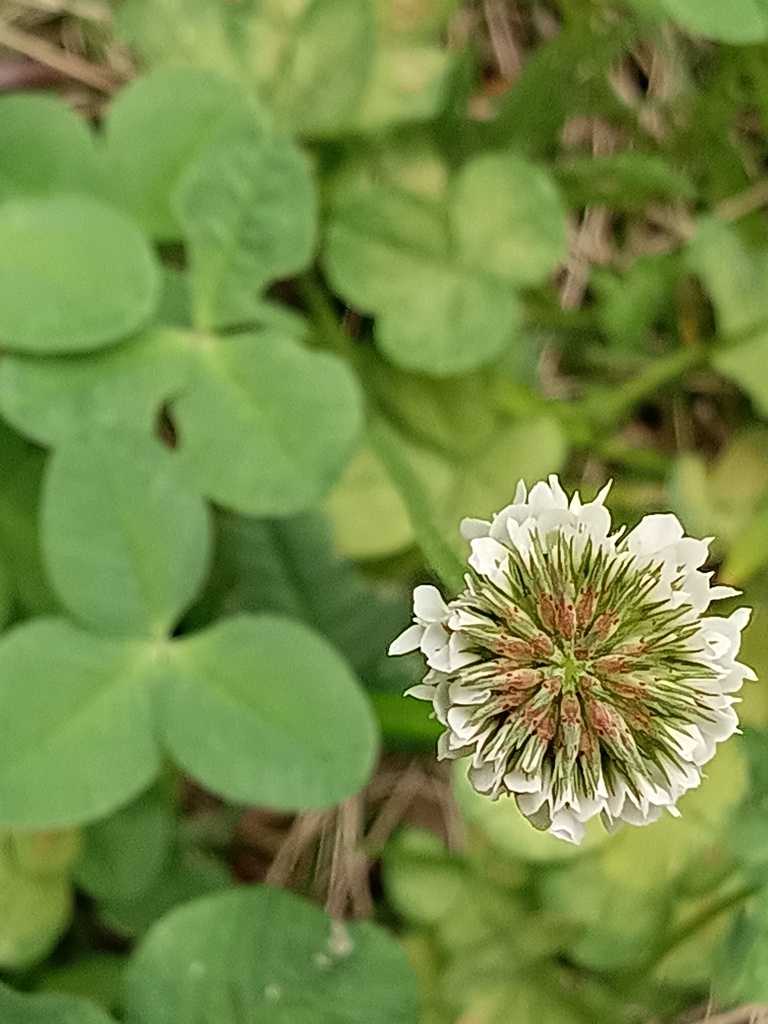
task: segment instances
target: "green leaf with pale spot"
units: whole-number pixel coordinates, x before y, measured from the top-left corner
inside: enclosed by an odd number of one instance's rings
[[[553,273],[565,252],[566,238],[565,208],[554,183],[548,173],[520,157],[508,155],[486,154],[475,158],[462,169],[451,188],[451,217],[456,245],[461,255],[461,262],[468,271],[480,274],[486,272],[519,285],[530,286],[541,284]]]
[[[42,506],[42,544],[48,572],[60,598],[78,619],[96,631],[121,636],[155,636],[167,634],[195,596],[205,577],[210,539],[207,509],[200,495],[184,477],[178,457],[151,438],[125,431],[100,431],[73,437],[53,451],[46,474]]]
[[[377,747],[376,727],[368,701],[348,665],[328,642],[305,626],[281,616],[261,615],[222,620],[202,632],[179,639],[171,647],[158,691],[161,728],[166,746],[176,761],[205,787],[232,801],[266,806],[285,810],[329,806],[360,790],[372,769]]]
[[[4,1024],[114,1024],[114,1020],[94,1004],[85,1000],[65,995],[32,995],[18,993],[0,982],[0,1018]]]
[[[137,220],[153,238],[160,240],[179,240],[183,231],[170,202],[184,173],[212,147],[230,135],[258,128],[265,118],[247,91],[227,77],[202,68],[175,68],[155,72],[135,80],[120,91],[109,107],[105,124],[105,160],[109,169],[109,193],[111,200]]]
[[[209,330],[247,323],[257,318],[261,291],[272,279],[290,277],[306,267],[311,257],[315,240],[315,207],[313,186],[307,162],[291,140],[267,132],[254,132],[221,141],[192,166],[183,177],[174,197],[174,206],[183,229],[189,259],[192,302],[197,326]]]
[[[367,88],[355,120],[355,126],[365,131],[377,130],[406,121],[427,121],[439,111],[446,97],[448,72],[451,66],[451,55],[442,48],[434,45],[420,45],[407,42],[382,45],[376,53]]]
[[[393,937],[373,923],[335,923],[323,911],[293,895],[273,888],[260,887],[233,891],[198,900],[176,910],[154,926],[134,955],[126,983],[126,1024],[195,1024],[203,1020],[224,1024],[242,1024],[245,1020],[270,1024],[417,1024],[418,1004],[415,980],[402,950]]]
[[[35,353],[57,353],[89,350],[112,344],[140,330],[155,313],[160,294],[160,268],[146,238],[131,221],[112,208],[96,200],[73,195],[35,199],[12,199],[0,206],[0,340],[4,347]]]
[[[565,248],[565,210],[549,175],[516,156],[484,155],[468,163],[451,182],[445,199],[429,199],[391,187],[371,188],[338,197],[327,237],[325,264],[331,284],[351,305],[376,316],[376,340],[383,353],[401,368],[440,376],[468,371],[501,355],[518,332],[518,288],[543,282],[556,268]]]
[[[149,671],[147,650],[140,642],[97,639],[63,620],[35,619],[16,627],[0,637],[0,703],[3,708],[4,740],[0,750],[0,823],[19,828],[64,827],[99,818],[144,789],[156,774],[160,760],[153,735],[150,697],[144,684]]]
[[[376,40],[376,25],[370,0],[305,0],[287,6],[282,0],[250,0],[237,4],[212,4],[207,0],[129,0],[118,9],[118,30],[153,67],[214,68],[255,91],[283,127],[302,134],[330,135],[351,125],[368,77]]]
[[[414,532],[407,509],[401,496],[380,459],[370,445],[364,444],[354,453],[324,505],[332,525],[335,549],[344,557],[352,559],[376,559],[404,550],[414,543]],[[443,468],[438,460],[429,458],[429,466],[419,465],[422,472],[435,470],[440,474]]]
[[[59,192],[95,192],[100,184],[101,170],[93,135],[86,121],[62,101],[51,96],[19,93],[0,98],[0,200],[18,196],[50,195]]]
[[[333,805],[360,790],[369,776],[377,751],[376,727],[368,701],[346,662],[323,638],[292,620],[266,615],[223,620],[204,632],[160,645],[146,641],[105,639],[84,632],[64,620],[36,619],[15,628],[0,638],[0,696],[7,733],[0,754],[0,823],[19,828],[63,827],[97,820],[143,791],[159,771],[158,737],[162,737],[169,754],[200,783],[229,800],[287,810]]]
[[[79,833],[70,830],[48,832],[0,832],[0,968],[14,970],[23,969],[43,959],[51,950],[69,924],[73,906],[71,870],[79,850]]]
[[[196,363],[190,383],[170,408],[178,430],[180,455],[194,481],[209,498],[240,513],[259,515],[285,515],[310,508],[325,496],[349,457],[362,425],[362,406],[358,383],[346,364],[327,352],[311,351],[277,329],[269,327],[260,333],[220,338],[190,338]]]
[[[263,0],[259,9],[261,24],[250,22],[253,40],[269,40],[264,51],[266,70],[272,76],[268,81],[254,60],[254,65],[264,95],[282,123],[298,133],[332,134],[354,122],[354,116],[369,74],[376,43],[376,27],[370,2],[366,0],[311,0],[296,5],[289,13],[281,0]]]

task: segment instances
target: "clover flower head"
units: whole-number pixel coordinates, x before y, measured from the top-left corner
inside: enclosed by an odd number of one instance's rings
[[[467,519],[460,528],[472,547],[463,593],[447,603],[433,586],[418,586],[414,593],[414,623],[390,645],[390,655],[420,650],[428,665],[427,675],[408,694],[431,702],[444,730],[437,745],[440,758],[470,758],[469,777],[475,789],[493,798],[512,793],[522,813],[532,824],[560,838],[579,844],[587,821],[598,814],[610,830],[622,822],[643,825],[656,820],[665,808],[675,815],[677,798],[701,781],[703,765],[714,756],[716,744],[736,732],[735,693],[754,672],[736,660],[749,609],[740,608],[727,618],[704,614],[713,600],[738,595],[731,587],[710,585],[711,573],[702,572],[710,541],[689,538],[673,514],[647,515],[633,531],[611,531],[611,517],[604,504],[607,487],[593,501],[582,503],[577,491],[569,500],[555,475],[527,490],[521,481],[512,503],[488,521]]]

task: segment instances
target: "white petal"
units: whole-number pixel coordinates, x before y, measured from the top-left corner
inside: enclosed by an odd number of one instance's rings
[[[433,704],[436,716],[439,722],[444,725],[448,724],[447,714],[451,706],[449,691],[449,684],[444,680],[436,686]]]
[[[452,760],[461,757],[465,751],[460,747],[455,749],[451,747],[450,742],[452,735],[450,732],[444,732],[438,737],[437,752],[438,760],[444,760],[448,759]]]
[[[530,790],[517,794],[517,800],[518,806],[522,814],[527,817],[537,813],[548,798],[548,794],[541,788],[537,790]]]
[[[518,769],[508,773],[504,777],[504,782],[506,786],[511,792],[518,793],[528,793],[535,792],[541,789],[541,780],[540,776],[534,775],[529,776]]]
[[[675,556],[678,565],[691,569],[697,569],[704,564],[708,556],[708,549],[709,545],[704,541],[689,537],[683,537],[675,546]]]
[[[463,742],[467,742],[476,736],[482,725],[470,721],[472,713],[472,709],[465,706],[452,706],[448,712],[448,724],[458,738]]]
[[[612,487],[613,481],[609,480],[603,487],[598,494],[594,500],[598,504],[603,504],[609,493]]]
[[[508,551],[497,541],[489,537],[476,539],[471,542],[472,553],[469,558],[469,564],[481,575],[487,576],[493,579],[498,575],[500,568],[506,564],[508,557]]]
[[[462,685],[460,680],[449,684],[449,694],[451,703],[459,705],[472,705],[481,704],[488,700],[490,696],[490,691]]]
[[[409,696],[422,700],[433,701],[435,696],[435,687],[424,683],[420,683],[411,687],[404,692],[404,696]]]
[[[541,481],[534,485],[529,494],[528,502],[532,514],[536,516],[547,509],[558,508],[567,508],[567,501],[563,493],[561,499],[562,490],[558,493],[554,494],[549,484]]]
[[[393,656],[411,652],[419,648],[422,637],[424,633],[424,627],[418,624],[414,624],[409,627],[401,634],[393,640],[388,649],[388,654]]]
[[[493,764],[486,762],[479,766],[473,766],[469,768],[468,776],[473,787],[480,793],[489,793],[495,786],[498,780],[498,773]]]
[[[682,526],[676,517],[672,513],[647,515],[641,522],[626,538],[627,548],[632,555],[653,555],[680,541],[684,534]]]
[[[577,521],[575,514],[566,509],[553,508],[544,510],[538,517],[536,524],[537,530],[542,543],[546,546],[551,535],[561,532],[564,528],[573,527]]]
[[[423,634],[420,643],[420,648],[424,655],[429,659],[446,648],[446,657],[449,636],[446,630],[440,622],[432,622],[423,629]],[[444,671],[451,671],[447,667]],[[434,668],[440,668],[436,664]]]
[[[525,504],[512,504],[501,510],[493,519],[489,533],[490,537],[496,540],[505,541],[511,524],[516,524],[521,522],[529,516],[528,506]]]
[[[472,612],[459,608],[452,611],[447,623],[448,627],[452,630],[460,630],[466,626],[481,626],[487,624],[487,618]]]
[[[563,509],[568,509],[568,498],[561,485],[558,477],[555,473],[548,476],[550,490],[552,494],[556,507]]]
[[[583,840],[585,832],[584,824],[578,820],[572,812],[567,810],[562,810],[555,813],[552,817],[552,823],[548,832],[557,838],[579,845]]]
[[[578,521],[595,540],[599,541],[604,539],[610,531],[611,523],[611,515],[603,505],[592,502],[583,506],[581,510],[577,513]]]
[[[478,655],[466,649],[468,642],[460,633],[455,632],[450,635],[448,643],[448,651],[450,671],[454,672],[478,660]]]
[[[415,616],[424,623],[428,623],[444,621],[449,616],[449,609],[439,592],[433,585],[420,585],[415,588],[413,596],[413,607]]]
[[[737,627],[739,631],[745,629],[749,622],[752,609],[747,607],[742,607],[735,610],[729,618],[729,621],[733,622]]]
[[[462,538],[468,541],[482,537],[488,536],[490,532],[491,524],[484,520],[472,518],[464,518],[460,524],[460,531]]]

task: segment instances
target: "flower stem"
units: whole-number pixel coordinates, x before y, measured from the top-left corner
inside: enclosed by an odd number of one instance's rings
[[[748,883],[708,904],[698,913],[670,932],[649,956],[626,975],[623,980],[638,981],[649,973],[665,959],[667,955],[722,914],[739,906],[756,893],[761,887],[755,883]]]
[[[429,499],[419,478],[408,461],[396,432],[379,413],[371,410],[368,417],[368,438],[404,501],[408,511],[418,544],[429,563],[451,594],[457,593],[464,588],[464,571],[461,561],[445,540],[435,523]]]
[[[450,594],[458,593],[464,586],[464,569],[460,560],[445,540],[435,523],[429,498],[419,478],[406,457],[398,434],[380,411],[375,408],[373,396],[368,394],[367,437],[399,492],[407,508],[418,544],[427,560]],[[354,344],[338,321],[325,290],[315,275],[307,274],[301,281],[302,292],[309,311],[326,347],[342,357],[356,364],[357,356]]]

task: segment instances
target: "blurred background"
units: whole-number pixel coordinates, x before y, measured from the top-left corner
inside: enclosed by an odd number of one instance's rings
[[[277,607],[298,613],[340,646],[367,688],[383,735],[379,765],[365,790],[334,809],[291,816],[234,807],[183,781],[180,819],[171,819],[161,783],[131,806],[86,829],[84,853],[59,836],[59,874],[41,890],[16,850],[2,870],[26,876],[0,911],[0,965],[29,989],[77,992],[113,1007],[123,954],[159,915],[183,900],[239,881],[264,881],[312,898],[335,916],[377,920],[402,942],[420,984],[423,1024],[565,1024],[768,1020],[768,880],[768,692],[763,681],[747,684],[739,710],[744,732],[720,749],[701,787],[681,800],[682,817],[608,836],[597,826],[578,849],[532,830],[508,800],[490,804],[433,755],[439,729],[425,706],[400,695],[422,672],[418,657],[387,661],[386,645],[409,620],[411,586],[436,581],[435,564],[466,553],[457,530],[462,516],[488,516],[509,502],[520,477],[530,484],[552,472],[590,498],[610,479],[613,520],[632,525],[648,512],[672,510],[692,535],[713,537],[710,564],[720,581],[741,588],[754,611],[741,655],[762,680],[768,673],[768,10],[764,0],[346,0],[312,5],[304,0],[122,0],[0,0],[0,95],[33,90],[54,94],[98,129],[125,84],[146,71],[190,67],[211,69],[251,89],[278,129],[296,139],[310,162],[321,202],[316,262],[306,275],[273,285],[269,297],[309,316],[316,344],[348,359],[360,381],[369,413],[367,431],[321,510],[274,521],[219,514],[215,572],[181,628],[193,629],[226,612]],[[17,503],[0,501],[0,533],[12,535]],[[180,253],[160,239],[168,266],[182,265]],[[0,468],[7,483],[17,471],[13,453]],[[123,851],[119,872],[104,850]],[[0,197],[6,186],[0,135]]]

